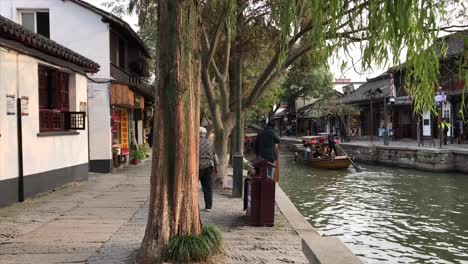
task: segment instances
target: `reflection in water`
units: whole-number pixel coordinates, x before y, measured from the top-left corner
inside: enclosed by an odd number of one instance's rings
[[[353,169],[338,171],[319,170],[299,164],[293,164],[293,156],[281,156],[281,186],[302,213],[321,234],[329,236],[336,236],[346,243],[352,251],[368,263],[468,263],[468,175],[452,173],[432,173],[403,169],[374,166],[365,166],[362,173],[358,173]]]

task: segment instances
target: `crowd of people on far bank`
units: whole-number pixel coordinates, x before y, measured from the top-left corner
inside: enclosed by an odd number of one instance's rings
[[[459,144],[461,144],[462,139],[463,135],[463,123],[462,119],[458,117],[453,123],[453,134],[451,137],[451,145],[455,142]],[[443,132],[444,145],[447,145],[448,141],[448,132],[451,126],[448,118],[443,118],[441,123],[441,127]]]

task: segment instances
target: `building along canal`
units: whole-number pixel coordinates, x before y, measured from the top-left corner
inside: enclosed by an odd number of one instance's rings
[[[287,152],[280,159],[281,178],[279,184],[299,210],[322,235],[338,237],[357,255],[368,263],[468,263],[468,175],[456,173],[437,173],[370,165],[363,165],[363,171],[358,173],[352,168],[341,171],[321,170],[294,163],[294,157]]]

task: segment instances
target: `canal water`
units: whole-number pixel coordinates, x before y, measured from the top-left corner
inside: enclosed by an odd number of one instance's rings
[[[333,171],[321,170],[294,163],[293,155],[282,155],[280,164],[281,174],[280,185],[300,211],[321,234],[338,237],[342,241],[357,255],[368,263],[468,263],[468,175],[453,173],[433,173],[389,167],[362,165],[363,172],[358,173],[352,168],[342,171]]]

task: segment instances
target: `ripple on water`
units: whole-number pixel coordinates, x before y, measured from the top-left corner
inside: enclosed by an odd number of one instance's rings
[[[458,174],[445,174],[421,172],[388,167],[364,166],[363,172],[357,173],[353,169],[342,171],[329,171],[312,169],[292,162],[292,157],[287,157],[281,160],[281,186],[310,223],[318,229],[320,234],[337,237],[347,244],[353,252],[369,263],[468,263],[468,210],[464,210],[468,205],[468,177]]]

